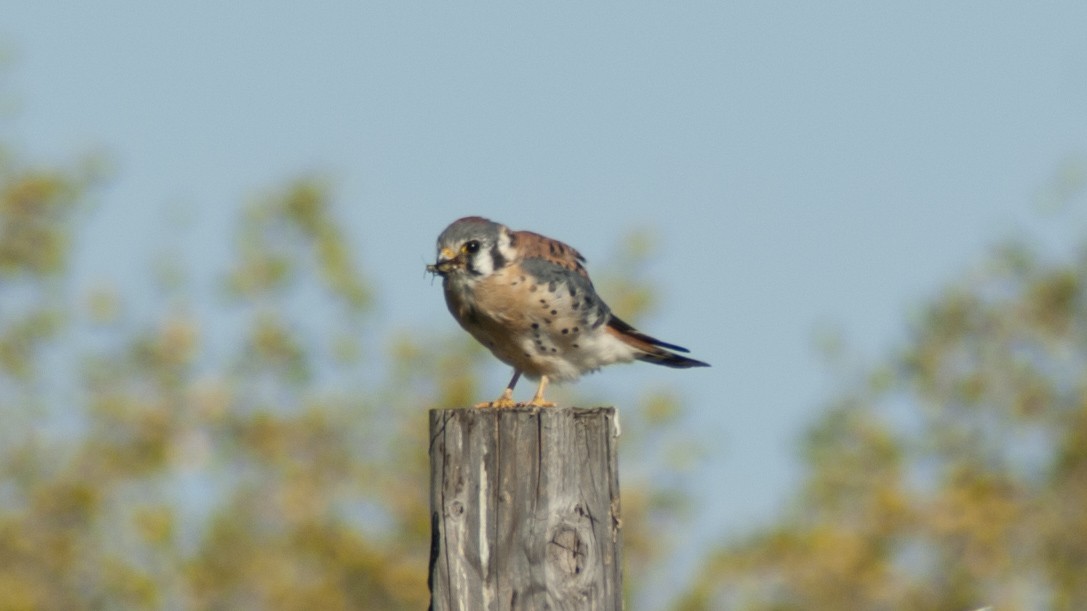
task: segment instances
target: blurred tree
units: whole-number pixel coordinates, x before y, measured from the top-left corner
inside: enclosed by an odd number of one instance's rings
[[[706,563],[678,609],[978,609],[1087,609],[1087,346],[1087,256],[1066,262],[1044,262],[1023,245],[1004,246],[976,273],[944,291],[913,323],[908,346],[830,407],[807,435],[803,457],[809,470],[790,511],[775,524],[754,535],[722,545]]]
[[[469,404],[483,394],[476,386],[489,356],[459,330],[445,336],[377,335],[370,305],[376,291],[358,268],[324,183],[311,179],[294,181],[244,207],[220,303],[196,303],[170,273],[167,302],[146,325],[109,289],[75,296],[70,276],[70,249],[102,172],[93,159],[70,168],[30,167],[0,147],[0,609],[170,608],[289,609],[418,609],[425,606],[428,535],[426,407]],[[948,289],[915,321],[909,346],[830,406],[805,439],[807,477],[789,512],[762,532],[719,546],[675,606],[681,609],[1087,608],[1087,376],[1087,258],[1048,263],[1023,246],[1008,246],[973,276]],[[670,458],[680,456],[678,398],[657,389],[624,410],[623,506],[628,607],[641,609],[645,588],[668,566],[667,534],[683,516],[685,489]],[[631,321],[652,306],[652,295],[628,273],[597,276],[613,307]],[[611,267],[637,270],[651,249],[646,233],[635,233]],[[1067,179],[1082,188],[1082,171]]]
[[[166,608],[223,609],[424,609],[429,542],[426,407],[470,404],[481,394],[476,387],[481,367],[492,360],[462,332],[423,339],[404,332],[391,339],[377,335],[370,305],[374,290],[357,268],[326,188],[319,180],[298,180],[245,206],[219,304],[196,303],[185,291],[183,262],[173,261],[159,290],[169,296],[149,323],[123,307],[123,297],[103,288],[73,300],[68,254],[98,174],[88,171],[26,168],[9,154],[0,156],[0,488],[0,609]],[[662,566],[664,541],[649,530],[674,521],[681,492],[643,479],[623,490],[630,596],[637,601],[639,577]],[[678,401],[659,391],[629,409],[624,434],[665,452]],[[615,300],[625,316],[636,317],[652,303],[643,286],[616,285]],[[641,238],[620,261],[638,266],[648,252]],[[196,318],[193,311],[214,312],[208,319]],[[646,440],[649,423],[660,428]]]

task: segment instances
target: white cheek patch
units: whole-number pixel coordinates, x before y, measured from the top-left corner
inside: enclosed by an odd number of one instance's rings
[[[473,272],[482,276],[490,276],[494,271],[494,262],[489,250],[482,248],[471,256],[470,264]]]
[[[516,257],[516,252],[511,245],[511,241],[508,229],[504,227],[502,227],[498,234],[497,246],[499,254],[508,262],[513,261]]]

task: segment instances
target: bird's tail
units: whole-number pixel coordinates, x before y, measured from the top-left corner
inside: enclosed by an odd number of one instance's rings
[[[708,367],[710,364],[680,355],[658,348],[651,352],[645,352],[638,355],[635,358],[640,361],[676,368]]]
[[[613,315],[607,324],[607,331],[625,343],[637,349],[636,360],[676,368],[709,367],[708,363],[680,355],[674,352],[689,352],[686,348],[676,345],[667,343],[647,335],[637,330],[632,326]]]

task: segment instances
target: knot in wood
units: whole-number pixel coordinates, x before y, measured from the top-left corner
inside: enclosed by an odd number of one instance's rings
[[[589,549],[586,541],[581,537],[576,528],[568,525],[562,525],[555,532],[551,539],[548,548],[548,562],[566,576],[571,578],[581,575],[585,568]]]
[[[613,431],[614,409],[551,408],[540,410],[516,409],[502,410],[451,409],[431,411],[431,488],[432,530],[430,575],[431,605],[435,611],[471,611],[486,609],[551,609],[555,611],[621,611],[620,534],[617,462]]]

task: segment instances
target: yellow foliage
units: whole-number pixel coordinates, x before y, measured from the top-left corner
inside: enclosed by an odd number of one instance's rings
[[[1082,372],[1087,370],[1087,320],[1083,278],[1087,278],[1087,260],[1044,268],[1020,248],[1004,250],[983,274],[951,288],[920,317],[907,350],[876,370],[885,372],[869,386],[850,389],[812,428],[807,441],[807,476],[792,511],[770,528],[738,544],[721,545],[679,605],[680,609],[978,609],[1087,608],[1083,563],[1087,555],[1087,417]]]
[[[427,494],[427,407],[463,405],[479,400],[478,371],[487,355],[460,332],[440,337],[398,336],[380,360],[360,347],[379,343],[359,332],[371,291],[357,270],[324,185],[304,179],[248,205],[240,226],[236,256],[225,275],[235,324],[226,340],[209,321],[198,319],[179,284],[170,293],[171,304],[150,323],[136,325],[120,294],[98,287],[82,302],[97,339],[92,348],[66,342],[83,330],[57,334],[61,326],[81,323],[59,291],[37,290],[24,315],[0,320],[0,382],[16,381],[0,397],[0,610],[106,608],[326,609],[419,609],[426,606],[430,519]],[[84,183],[64,173],[0,171],[0,274],[21,274],[22,281],[40,288],[67,269],[66,256]],[[652,544],[635,518],[628,526],[632,583],[661,559],[665,538],[656,532]],[[628,485],[624,505],[632,516],[644,515],[663,523],[677,495],[645,492]],[[676,417],[676,398],[661,391],[644,408],[659,435]],[[316,289],[321,303],[339,304],[318,315],[290,308],[290,296]],[[70,352],[72,365],[64,371],[46,371],[38,354],[46,348]],[[648,303],[648,292],[631,283],[617,290],[635,315]],[[61,403],[48,391],[54,381],[64,386]],[[0,307],[7,305],[6,285],[0,284]],[[339,381],[326,387],[317,380],[324,375]]]

